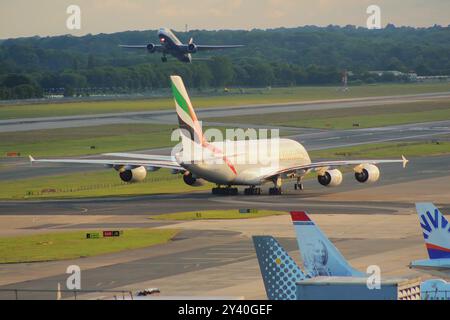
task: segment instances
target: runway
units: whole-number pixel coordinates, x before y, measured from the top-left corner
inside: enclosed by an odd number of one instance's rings
[[[394,141],[421,140],[429,140],[444,135],[450,134],[450,120],[402,125],[363,129],[339,130],[314,130],[312,133],[310,129],[303,130],[299,128],[297,134],[286,136],[303,144],[308,151],[318,150],[359,145],[371,143],[376,143]],[[37,164],[32,166],[27,158],[20,158],[16,159],[1,159],[0,163],[8,167],[0,170],[0,180],[4,181],[9,180],[31,178],[44,176],[65,174],[103,169],[103,166],[79,165]],[[138,150],[137,152],[152,154],[170,155],[172,148],[162,148],[150,150]],[[80,158],[105,158],[101,155],[92,155]]]
[[[441,99],[446,99],[450,97],[450,92],[396,96],[392,96],[365,98],[334,100],[329,100],[310,102],[292,103],[261,105],[236,106],[205,108],[195,109],[199,120],[211,118],[258,114],[268,114],[276,112],[289,112],[313,110],[321,110],[345,108],[354,108],[371,106],[432,100]],[[0,120],[0,132],[10,132],[25,131],[47,129],[68,128],[114,124],[139,123],[172,124],[177,123],[177,119],[176,114],[173,109],[141,112],[133,112],[71,116],[59,117],[31,118],[4,120]]]
[[[366,185],[357,183],[351,173],[344,175],[344,181],[342,185],[336,188],[326,188],[319,185],[315,179],[305,181],[305,190],[301,192],[293,190],[292,182],[285,184],[284,189],[286,194],[280,197],[264,195],[260,196],[247,196],[241,195],[234,197],[223,197],[211,195],[209,191],[201,192],[193,192],[185,194],[154,195],[134,197],[120,197],[84,199],[30,201],[6,201],[0,202],[0,215],[94,215],[139,215],[158,214],[170,212],[198,210],[205,209],[247,208],[290,210],[299,203],[313,208],[318,213],[328,209],[329,205],[314,200],[315,197],[350,191],[364,190],[371,187]],[[444,156],[411,159],[408,168],[404,169],[398,164],[390,164],[383,166],[380,181],[375,185],[382,186],[408,182],[414,183],[420,180],[441,177],[450,171],[450,155]],[[334,207],[337,212],[348,211],[347,207],[339,207],[338,203]],[[363,205],[357,205],[357,212],[366,212]]]

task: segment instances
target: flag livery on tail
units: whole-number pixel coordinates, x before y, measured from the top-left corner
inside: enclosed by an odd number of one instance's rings
[[[364,276],[364,274],[352,268],[346,260],[337,249],[315,224],[310,218],[306,212],[300,211],[291,212],[291,216],[297,237],[298,244],[303,260],[305,270],[310,277],[325,276]]]

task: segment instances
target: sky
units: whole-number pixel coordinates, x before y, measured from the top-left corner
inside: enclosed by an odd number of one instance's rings
[[[368,15],[365,11],[369,5],[378,5],[381,10],[381,26],[392,23],[398,26],[406,26],[425,27],[437,24],[444,26],[450,25],[450,0],[38,0],[0,0],[0,39],[39,35],[46,36],[65,34],[81,35],[88,34],[109,33],[130,30],[145,30],[163,27],[184,31],[186,23],[189,29],[204,29],[208,30],[227,29],[261,29],[310,25],[326,26],[330,24],[366,26]],[[81,10],[81,30],[69,30],[65,24],[70,15],[66,12],[69,5],[77,5]]]

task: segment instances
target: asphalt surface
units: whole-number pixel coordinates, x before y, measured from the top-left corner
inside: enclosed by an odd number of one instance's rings
[[[424,123],[391,126],[375,128],[347,130],[335,130],[331,131],[321,130],[306,130],[298,129],[298,133],[288,137],[302,143],[308,151],[328,149],[332,148],[354,146],[362,144],[395,141],[420,140],[429,140],[442,135],[450,134],[450,120]],[[103,169],[104,166],[80,165],[38,164],[32,166],[26,157],[17,159],[4,159],[0,160],[0,165],[5,165],[5,167],[0,169],[0,180],[4,181],[9,180],[31,178],[44,176],[65,174]],[[163,149],[145,150],[137,151],[151,154],[170,155],[171,148],[161,148]],[[100,155],[94,155],[82,158],[105,158]]]
[[[450,92],[444,92],[442,93],[437,93],[397,96],[380,97],[340,100],[280,104],[237,106],[206,108],[202,108],[196,109],[197,116],[201,120],[211,118],[258,114],[264,114],[313,110],[323,110],[332,109],[365,107],[369,106],[432,100],[450,97]],[[12,132],[45,129],[67,128],[113,124],[138,123],[148,123],[171,124],[177,123],[177,118],[174,109],[168,110],[158,110],[154,111],[100,114],[76,116],[53,117],[0,120],[0,132]]]
[[[197,192],[193,188],[193,192],[184,194],[151,195],[147,196],[57,200],[29,201],[6,201],[0,202],[0,215],[83,215],[87,214],[94,215],[139,215],[158,214],[170,212],[191,211],[206,209],[225,209],[246,208],[269,209],[290,210],[298,205],[307,206],[316,213],[328,212],[331,204],[336,212],[353,212],[366,213],[384,211],[387,209],[373,209],[379,207],[386,207],[386,205],[360,203],[350,209],[345,205],[338,203],[333,203],[310,200],[316,196],[339,192],[364,189],[369,187],[368,185],[357,183],[351,173],[344,174],[344,181],[342,185],[336,188],[327,188],[320,186],[315,179],[305,180],[305,191],[294,191],[291,181],[283,186],[286,194],[279,196],[271,196],[267,195],[268,184],[263,190],[266,195],[256,196],[246,196],[242,195],[227,197],[211,195],[209,191]],[[375,186],[385,186],[397,183],[408,182],[414,183],[419,180],[445,176],[450,172],[450,155],[445,156],[416,158],[411,160],[406,169],[402,169],[401,164],[385,164],[381,170],[381,177]],[[388,204],[397,207],[400,204]],[[302,198],[310,198],[303,201]]]
[[[185,237],[196,238],[198,242],[207,239],[213,243],[215,237],[228,238],[226,243],[212,245],[190,249],[181,252],[171,253],[158,252],[158,248],[152,248],[156,252],[153,256],[124,263],[110,265],[82,271],[81,286],[85,290],[98,290],[97,297],[103,296],[102,290],[110,290],[151,280],[178,275],[241,262],[253,259],[255,266],[257,262],[252,240],[233,237],[232,233],[214,231],[213,233],[198,232],[194,234],[179,234],[181,245]],[[16,298],[14,290],[19,290],[18,299],[34,299],[43,300],[48,299],[52,300],[56,298],[56,292],[54,292],[59,282],[63,288],[69,275],[62,273],[58,275],[4,286],[0,286],[0,300],[11,300]],[[358,239],[358,246],[354,245],[352,239],[330,239],[341,249],[346,259],[353,259],[368,255],[381,253],[392,249],[392,239]],[[297,261],[301,261],[299,255],[295,238],[276,238],[280,243]],[[396,243],[397,248],[407,247],[414,239],[406,238]],[[73,299],[73,293],[62,292],[62,299]],[[27,292],[24,290],[38,290],[43,290]],[[53,292],[45,292],[44,290],[53,290]],[[134,288],[142,290],[146,288]]]
[[[294,191],[291,182],[285,185],[286,194],[279,196],[246,196],[242,195],[230,197],[213,196],[208,192],[194,192],[187,194],[154,195],[135,197],[121,197],[40,201],[0,201],[0,215],[28,216],[51,215],[71,215],[75,216],[90,215],[148,215],[189,210],[250,208],[284,210],[288,211],[299,206],[317,214],[341,213],[350,214],[389,214],[397,212],[398,208],[409,208],[410,204],[399,202],[360,202],[320,201],[316,196],[346,191],[360,190],[371,186],[358,184],[350,174],[344,174],[344,184],[334,189],[321,187],[315,180],[305,181],[305,191]],[[184,249],[175,252],[165,245],[145,249],[142,258],[84,270],[82,274],[82,289],[108,290],[134,284],[244,261],[256,260],[251,240],[229,231],[186,231],[180,233],[171,245]],[[432,137],[450,133],[450,121],[366,129],[330,131],[294,129],[292,137],[305,145],[309,151],[377,142],[414,139],[428,139]],[[381,172],[382,177],[376,186],[387,186],[403,182],[410,182],[420,188],[420,179],[446,176],[450,170],[450,155],[412,159],[406,170],[398,164],[383,165]],[[0,130],[10,128],[30,130],[44,126],[62,125],[67,126],[80,126],[92,120],[95,126],[105,121],[134,121],[157,122],[172,121],[173,112],[156,114],[150,114],[147,118],[139,120],[142,115],[133,115],[123,120],[113,117],[86,119],[48,119],[31,123],[0,123]],[[84,166],[71,167],[54,165],[30,167],[26,160],[15,160],[7,159],[0,163],[7,166],[0,169],[0,180],[6,180],[52,174],[57,174],[98,169]],[[336,241],[344,256],[349,259],[390,251],[392,244],[391,239],[357,239],[357,247],[353,239],[344,239]],[[277,106],[277,111],[284,112],[322,108],[337,108],[380,104],[380,100],[387,104],[420,99],[437,98],[434,94],[408,97],[366,99],[362,101]],[[63,287],[68,275],[63,270],[58,275],[0,286],[0,299],[15,299],[15,292],[5,290],[22,289],[55,290],[59,282]],[[150,221],[143,223],[113,224],[74,224],[70,228],[155,227],[170,224],[170,222]],[[55,292],[19,292],[19,299],[55,299]],[[215,113],[212,117],[248,114],[249,110],[245,107],[220,115],[225,110],[215,109],[199,111],[205,116],[210,112]],[[17,272],[26,272],[30,269],[46,268],[46,263],[36,264],[19,264],[12,267]],[[295,238],[282,238],[280,242],[292,254],[298,255]],[[35,225],[33,228],[62,230],[68,228],[65,224]],[[396,241],[396,248],[408,247],[415,239],[406,238]],[[273,106],[252,107],[251,112],[273,112]],[[168,154],[169,149],[150,151],[159,154]],[[11,266],[0,266],[0,275],[5,270]],[[63,297],[70,298],[71,294],[63,293]],[[83,262],[79,259],[66,264]],[[125,252],[119,254],[128,255],[132,253]]]

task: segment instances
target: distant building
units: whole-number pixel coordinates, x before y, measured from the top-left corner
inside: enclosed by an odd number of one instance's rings
[[[417,76],[417,81],[420,82],[450,82],[450,76],[448,75],[440,75],[438,76]]]
[[[417,81],[418,76],[416,73],[412,72],[405,73],[400,71],[394,70],[387,70],[383,71],[370,71],[367,73],[381,77],[388,75],[393,76],[397,78],[406,78],[410,81],[414,81],[413,82]]]

